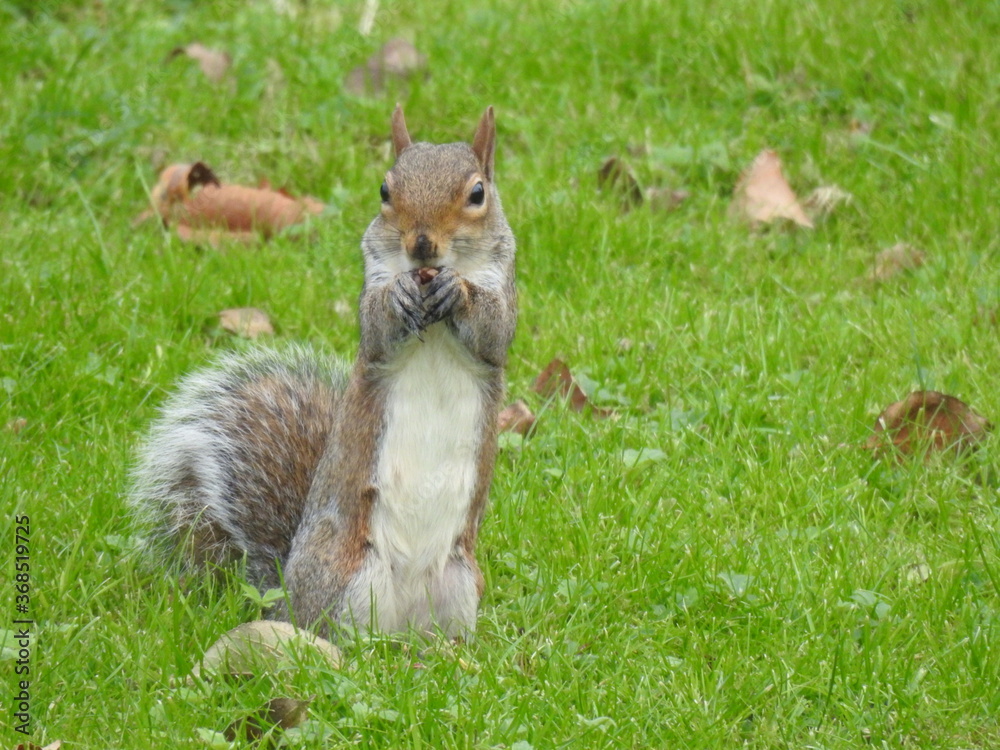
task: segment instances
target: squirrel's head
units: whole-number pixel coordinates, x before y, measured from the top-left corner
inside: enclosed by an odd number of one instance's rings
[[[499,202],[493,185],[495,130],[493,107],[489,107],[482,116],[471,145],[464,142],[438,145],[412,141],[408,133],[402,109],[397,105],[392,117],[392,139],[397,161],[386,174],[381,190],[381,218],[399,233],[401,246],[408,268],[443,264],[454,265],[466,249],[482,248],[481,238],[492,231],[492,220],[499,212]]]

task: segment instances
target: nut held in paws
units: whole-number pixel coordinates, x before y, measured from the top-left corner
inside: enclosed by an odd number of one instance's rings
[[[418,270],[419,284],[427,284],[437,276],[439,272],[439,270],[435,268],[425,267]]]

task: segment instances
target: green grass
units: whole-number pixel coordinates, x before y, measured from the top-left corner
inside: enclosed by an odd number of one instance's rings
[[[289,3],[298,14],[279,15],[270,2],[90,2],[0,3],[0,227],[0,426],[23,417],[24,430],[0,429],[0,496],[5,557],[0,627],[12,628],[15,515],[31,517],[33,741],[73,747],[197,747],[201,730],[219,731],[275,696],[314,697],[305,747],[600,748],[996,748],[1000,742],[1000,525],[995,438],[965,467],[948,460],[888,467],[859,449],[881,408],[916,388],[942,389],[999,421],[1000,222],[1000,2],[933,0],[703,2],[383,2],[371,38],[356,33],[361,4]],[[353,357],[359,335],[353,307],[361,282],[359,238],[377,208],[391,107],[403,100],[412,134],[424,140],[467,140],[487,103],[498,110],[498,183],[519,242],[520,322],[508,373],[510,391],[540,413],[537,435],[501,454],[478,553],[488,582],[474,644],[419,653],[384,638],[346,645],[342,670],[305,669],[200,691],[175,687],[218,635],[259,613],[236,585],[174,579],[135,560],[123,493],[133,448],[176,378],[238,342],[211,333],[205,322],[225,307],[258,305],[275,318],[281,341],[309,340]],[[226,181],[287,185],[333,206],[304,236],[279,237],[254,249],[197,250],[150,226],[131,228],[160,166],[203,159]],[[776,148],[799,195],[820,184],[838,184],[856,198],[813,232],[751,232],[725,215],[738,172],[764,147]],[[392,35],[409,36],[430,59],[430,77],[367,100],[343,92],[344,75]],[[627,157],[642,183],[687,190],[691,196],[674,212],[618,211],[616,198],[596,192],[596,172],[604,158],[643,144],[649,154]],[[532,380],[553,356],[562,356],[620,416],[601,421],[530,393]],[[878,286],[860,282],[878,251],[901,240],[928,252],[926,267]],[[163,64],[169,50],[195,40],[229,51],[235,61],[229,82],[211,86],[186,59]],[[0,659],[0,745],[13,746],[14,659]],[[658,460],[629,469],[622,457],[643,448]],[[869,136],[850,135],[852,120],[874,126]]]

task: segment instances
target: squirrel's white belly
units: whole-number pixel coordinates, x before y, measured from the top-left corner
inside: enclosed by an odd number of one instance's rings
[[[442,323],[425,330],[423,342],[414,340],[390,376],[386,403],[385,426],[377,472],[379,500],[374,509],[370,531],[380,562],[388,567],[388,576],[373,591],[380,630],[431,626],[429,589],[440,586],[447,562],[466,526],[477,477],[483,413],[482,375],[476,372],[478,366]]]

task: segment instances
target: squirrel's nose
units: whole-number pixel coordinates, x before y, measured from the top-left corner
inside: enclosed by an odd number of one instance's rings
[[[413,247],[410,252],[415,259],[421,261],[431,260],[437,256],[437,244],[431,240],[426,234],[419,234],[416,239]]]

